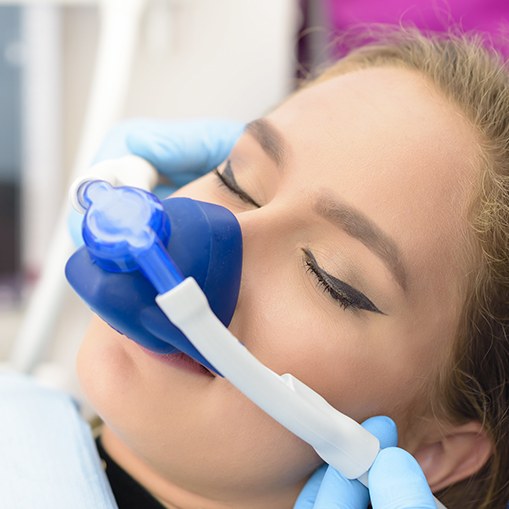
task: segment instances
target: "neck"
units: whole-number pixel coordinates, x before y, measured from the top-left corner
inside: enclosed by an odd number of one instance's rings
[[[262,488],[256,493],[246,493],[236,485],[234,490],[226,492],[220,497],[216,492],[212,495],[206,493],[197,486],[187,487],[174,483],[169,479],[158,472],[145,461],[137,455],[108,427],[104,426],[101,435],[102,445],[111,457],[132,477],[143,486],[165,507],[169,509],[282,509],[291,509],[302,486],[294,486],[289,489],[279,491],[275,493],[269,493]],[[238,492],[238,496],[231,495]]]

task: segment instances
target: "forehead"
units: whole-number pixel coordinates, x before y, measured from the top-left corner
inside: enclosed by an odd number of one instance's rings
[[[446,98],[425,78],[417,72],[404,69],[384,67],[361,70],[342,75],[298,92],[268,116],[289,143],[288,165],[290,173],[312,188],[327,188],[377,222],[379,226],[392,236],[400,246],[404,258],[414,271],[435,269],[434,284],[444,280],[444,273],[457,263],[464,245],[467,210],[476,174],[475,165],[478,144],[474,130],[462,115],[460,109]]]
[[[397,168],[397,163],[409,163],[407,170],[438,161],[445,157],[450,161],[463,162],[470,156],[474,156],[475,134],[463,116],[461,110],[441,94],[429,80],[416,71],[398,68],[383,67],[365,69],[347,73],[309,87],[293,95],[268,117],[282,126],[285,136],[293,137],[306,151],[314,146],[331,151],[323,154],[323,159],[334,158],[336,149],[347,150],[349,156],[356,156],[356,161],[381,166],[388,163]],[[377,151],[366,152],[368,147]],[[465,153],[467,147],[471,148]]]

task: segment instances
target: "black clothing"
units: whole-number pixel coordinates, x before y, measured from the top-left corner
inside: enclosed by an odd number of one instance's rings
[[[103,461],[106,474],[119,509],[165,509],[163,505],[156,499],[140,484],[119,466],[108,454],[103,447],[99,436],[96,440],[96,444],[99,455]]]

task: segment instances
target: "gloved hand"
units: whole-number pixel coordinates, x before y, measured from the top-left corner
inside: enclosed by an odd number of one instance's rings
[[[239,122],[219,119],[194,119],[175,121],[166,121],[155,119],[135,119],[121,123],[109,132],[93,160],[93,164],[108,159],[119,158],[129,154],[135,154],[149,161],[159,173],[168,179],[169,184],[156,190],[158,195],[163,197],[212,169],[225,160],[242,132],[245,125]],[[73,212],[69,219],[70,232],[76,245],[82,245],[81,230],[82,215]]]
[[[369,492],[358,480],[350,481],[344,477],[331,467],[325,465],[316,471],[307,483],[299,496],[293,509],[367,509],[370,497],[373,509],[436,509],[435,503],[425,477],[415,459],[407,452],[396,447],[397,441],[397,431],[394,422],[386,417],[374,417],[364,422],[363,426],[376,436],[380,441],[382,449],[375,461],[369,473]]]

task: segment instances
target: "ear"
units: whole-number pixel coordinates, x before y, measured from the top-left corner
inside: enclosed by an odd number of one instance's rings
[[[437,491],[469,477],[480,470],[485,464],[491,455],[492,451],[492,444],[480,423],[475,421],[454,427],[436,441],[420,445],[413,453],[425,474],[432,491]]]

